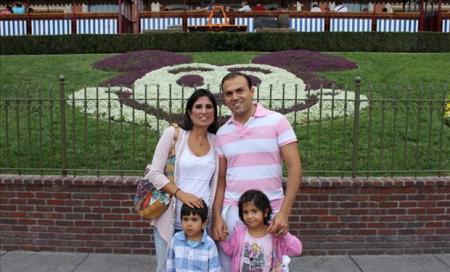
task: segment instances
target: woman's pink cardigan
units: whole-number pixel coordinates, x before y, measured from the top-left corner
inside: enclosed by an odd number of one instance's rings
[[[239,272],[242,253],[243,248],[243,243],[247,229],[245,225],[240,224],[236,226],[234,231],[231,235],[228,240],[219,243],[225,254],[231,257],[231,272]],[[274,241],[273,245],[275,252],[272,262],[272,267],[281,262],[282,263],[282,255],[293,256],[297,256],[301,254],[302,250],[302,244],[300,240],[296,237],[288,232],[281,236],[273,236]]]
[[[170,125],[163,133],[155,149],[151,165],[149,165],[150,169],[145,178],[149,179],[157,189],[161,189],[171,181],[164,175],[164,170],[168,155],[169,150],[172,143],[173,136],[175,132],[175,128]],[[174,197],[172,197],[169,207],[160,217],[150,222],[152,225],[157,228],[162,237],[167,243],[173,237],[175,218],[175,204]],[[185,151],[188,147],[187,141],[189,137],[190,132],[180,128],[178,139],[175,145],[177,159],[180,157],[181,153]],[[219,161],[216,153],[216,170],[211,182],[211,195],[210,193],[211,200],[209,203],[213,203],[215,195],[217,183]],[[215,149],[215,134],[208,133],[207,137],[210,144],[211,148]],[[178,174],[179,165],[178,160],[176,160],[174,174],[174,180],[177,184],[179,175]],[[208,222],[212,222],[212,209],[211,204],[209,208],[208,218]]]

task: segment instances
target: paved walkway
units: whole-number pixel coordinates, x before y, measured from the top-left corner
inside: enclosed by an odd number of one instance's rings
[[[156,264],[154,256],[138,255],[103,254],[48,252],[0,251],[0,272],[7,272],[95,272],[117,272],[121,271],[126,272],[140,272],[155,271]],[[362,255],[340,256],[305,256],[293,258],[289,271],[310,272],[423,272],[450,272],[450,254],[438,254],[436,255]]]

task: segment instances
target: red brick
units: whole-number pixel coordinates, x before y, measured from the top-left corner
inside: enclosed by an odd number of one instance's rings
[[[103,229],[101,228],[95,227],[91,227],[93,228],[85,228],[85,233],[103,233]]]
[[[379,229],[378,231],[377,229],[377,234],[380,235],[396,235],[397,231],[392,229]]]
[[[388,209],[388,212],[386,213],[391,214],[395,214],[399,215],[402,214],[406,214],[406,211],[408,210],[404,209]]]
[[[105,233],[116,234],[122,233],[122,229],[118,228],[104,228],[104,231]]]
[[[59,192],[54,194],[54,198],[59,199],[67,199],[71,198],[71,194],[69,193],[65,193]]]
[[[113,223],[113,227],[131,227],[131,222],[127,221],[114,221]]]
[[[111,199],[116,200],[129,200],[130,198],[130,196],[129,195],[121,194],[112,194],[111,197]]]
[[[49,199],[51,200],[47,200],[47,205],[64,205],[64,200],[58,199]]]
[[[415,194],[417,193],[417,189],[413,187],[404,187],[402,188],[398,188],[396,189],[396,193],[401,194]]]
[[[142,217],[141,216],[137,214],[132,214],[134,215],[125,215],[123,216],[123,220],[129,220],[131,221],[138,220]],[[291,223],[291,220],[290,221]]]
[[[117,206],[115,207],[121,206],[121,205],[120,201],[101,201],[101,205],[99,206],[108,206],[112,207],[113,206]]]
[[[92,226],[93,224],[93,222],[91,221],[84,220],[82,221],[77,221],[75,222],[75,226],[83,227],[88,226]]]
[[[18,224],[23,225],[34,225],[38,222],[37,221],[33,219],[29,219],[23,218],[18,220]]]
[[[425,214],[425,209],[423,208],[410,208],[407,213],[410,214]]]
[[[111,214],[105,214],[104,216],[104,220],[122,220],[122,216],[121,215]]]
[[[23,198],[19,199],[13,198],[14,199],[9,199],[9,204],[18,205],[23,205],[27,203],[27,199],[21,199]]]
[[[388,196],[384,195],[370,195],[369,197],[369,201],[374,201],[378,202],[385,201],[388,199]]]
[[[41,219],[37,220],[37,223],[40,225],[45,225],[50,226],[55,225],[55,221],[53,220],[44,220]]]
[[[54,208],[50,206],[36,206],[36,211],[39,212],[53,212]]]
[[[18,198],[34,198],[34,193],[32,192],[18,192],[17,194]]]
[[[99,193],[97,194],[90,194],[93,200],[94,199],[99,199],[103,200],[107,199],[111,199],[111,194]]]
[[[399,202],[399,207],[417,207],[417,203],[419,202],[413,201],[401,201],[403,202]]]
[[[19,206],[21,205],[17,206],[17,210],[20,211],[30,211],[28,212],[34,211],[35,207],[34,206],[30,206],[26,205],[27,206]]]
[[[91,208],[89,207],[73,207],[73,212],[78,213],[89,213],[91,210]]]
[[[86,200],[82,202],[84,203],[83,204],[86,206],[92,206],[99,207],[103,206],[101,201],[97,200]]]
[[[53,194],[48,192],[36,192],[35,195],[36,198],[40,198],[49,199],[53,197]]]
[[[394,208],[398,207],[398,202],[380,202],[379,205],[380,208]]]
[[[445,209],[443,208],[427,208],[426,210],[426,214],[443,214],[445,213]]]
[[[46,216],[48,219],[63,219],[64,217],[64,213],[61,213],[59,212],[55,209],[56,212],[54,213],[47,213]]]

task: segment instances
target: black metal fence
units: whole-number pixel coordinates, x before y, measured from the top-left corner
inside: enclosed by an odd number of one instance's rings
[[[354,87],[341,90],[336,88],[315,90],[303,92],[284,89],[267,91],[263,97],[257,89],[255,100],[286,115],[293,125],[299,140],[298,145],[302,158],[304,174],[310,176],[387,176],[450,175],[450,129],[443,118],[449,88],[402,88],[401,92],[395,87],[376,88],[362,85],[357,77]],[[49,88],[44,92],[39,88],[26,90],[27,95],[12,97],[0,97],[0,173],[83,175],[141,175],[146,164],[150,161],[160,133],[169,123],[180,120],[188,92],[161,89],[156,86],[156,92],[137,96],[132,89],[120,88],[92,88],[78,91],[68,90],[62,77],[57,88]],[[219,100],[221,121],[227,118],[228,110]]]

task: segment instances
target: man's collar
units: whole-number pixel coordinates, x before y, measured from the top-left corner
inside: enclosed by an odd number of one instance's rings
[[[254,103],[253,105],[257,106],[254,114],[252,117],[258,118],[259,117],[263,117],[267,114],[268,110],[263,107],[260,103]],[[234,123],[232,122],[237,123],[236,119],[235,118],[233,113],[232,115],[228,120],[226,123],[227,124]]]

